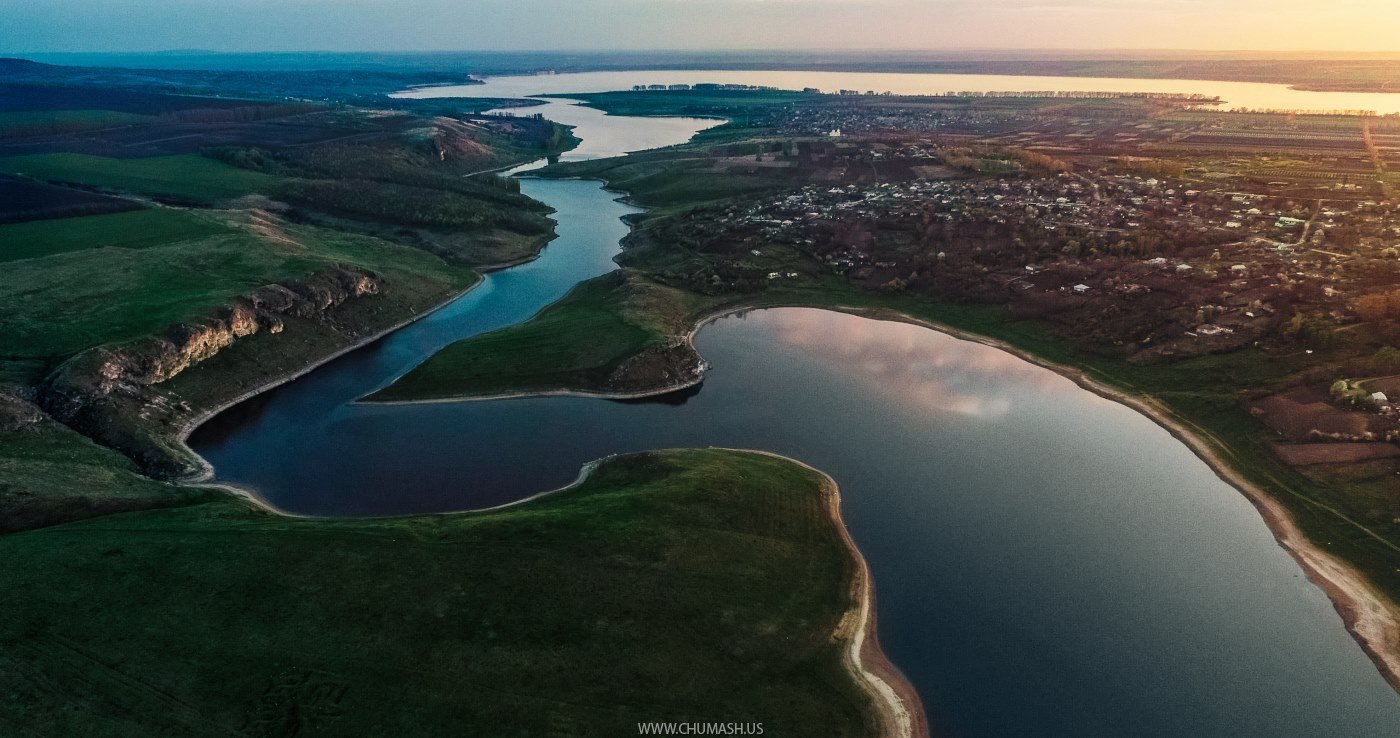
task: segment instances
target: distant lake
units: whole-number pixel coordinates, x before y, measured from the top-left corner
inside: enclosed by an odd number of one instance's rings
[[[845,518],[874,575],[881,644],[922,695],[934,727],[955,736],[1400,736],[1400,699],[1345,630],[1329,600],[1283,551],[1247,500],[1152,420],[1003,351],[913,326],[809,309],[768,309],[718,320],[698,333],[697,346],[715,367],[700,389],[652,403],[553,398],[399,406],[352,404],[457,339],[523,321],[580,281],[612,270],[630,208],[595,182],[523,179],[522,191],[556,208],[559,236],[537,261],[489,275],[481,286],[440,310],[374,344],[220,414],[195,432],[190,444],[216,466],[218,480],[246,486],[287,511],[326,516],[363,516],[480,509],[568,484],[584,463],[613,453],[709,445],[770,450],[805,461],[831,474],[841,486]],[[678,143],[709,122],[607,116],[557,102],[536,112],[576,114],[588,157],[620,153],[636,142]],[[463,88],[458,94],[501,96],[488,85]],[[628,79],[659,80],[658,73],[635,73]]]
[[[446,96],[519,98],[535,95],[628,90],[639,84],[668,84],[726,83],[768,86],[791,90],[814,87],[830,93],[845,89],[912,95],[934,95],[952,92],[1018,92],[1041,91],[1129,92],[1197,94],[1223,99],[1223,108],[1276,109],[1319,111],[1371,111],[1380,114],[1400,114],[1400,93],[1319,92],[1296,90],[1281,84],[1195,80],[948,74],[776,71],[701,71],[649,71],[593,72],[553,75],[488,77],[485,85],[420,88],[398,94],[403,97],[442,97]]]

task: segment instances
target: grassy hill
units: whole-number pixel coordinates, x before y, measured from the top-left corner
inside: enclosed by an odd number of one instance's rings
[[[870,735],[870,702],[843,667],[837,625],[853,602],[854,561],[843,543],[818,474],[773,457],[723,451],[684,451],[611,460],[575,489],[509,508],[478,513],[368,521],[298,520],[269,515],[230,500],[116,516],[0,537],[0,581],[9,602],[0,631],[0,732],[146,736],[154,734],[362,735],[500,735],[503,726],[520,735],[611,736],[633,734],[639,721],[687,720],[761,722],[769,735]]]
[[[254,193],[275,191],[280,183],[279,178],[234,167],[197,155],[180,155],[122,159],[71,153],[52,153],[0,158],[0,172],[45,180],[72,183],[94,188],[160,197],[169,197],[205,203],[234,198]]]

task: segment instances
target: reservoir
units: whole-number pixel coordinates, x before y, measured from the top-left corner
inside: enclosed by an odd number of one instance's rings
[[[635,85],[716,83],[767,86],[796,91],[810,86],[831,93],[844,89],[866,92],[890,92],[899,95],[935,95],[964,92],[1096,92],[1195,94],[1221,98],[1223,109],[1322,111],[1367,111],[1382,115],[1400,114],[1400,93],[1328,92],[1297,90],[1283,84],[1192,80],[950,74],[775,71],[662,71],[591,72],[551,75],[488,77],[483,85],[420,88],[397,94],[402,97],[483,97],[516,98],[538,95],[629,90]]]
[[[275,390],[231,408],[196,430],[189,443],[215,466],[218,481],[246,486],[285,511],[324,516],[386,515],[480,509],[570,483],[584,463],[610,454],[667,447],[718,446],[769,450],[802,460],[832,475],[842,488],[844,518],[874,574],[881,644],[924,699],[932,726],[955,736],[1057,735],[1400,736],[1400,699],[1349,635],[1330,602],[1280,547],[1248,501],[1151,420],[1006,352],[914,326],[809,309],[769,309],[721,319],[701,330],[696,345],[714,368],[699,389],[654,403],[555,398],[396,406],[354,404],[451,341],[525,320],[585,279],[610,271],[632,209],[593,182],[524,179],[522,191],[556,208],[559,236],[535,262],[490,274],[480,286],[436,313]],[[579,126],[581,158],[682,141],[711,122],[613,117],[565,102],[531,109]],[[500,95],[484,84],[454,94]]]

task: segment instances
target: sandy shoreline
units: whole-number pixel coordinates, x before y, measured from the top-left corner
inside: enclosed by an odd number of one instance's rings
[[[1191,427],[1160,404],[1096,381],[1080,370],[1051,362],[1005,342],[892,310],[795,304],[791,305],[730,305],[699,318],[683,340],[690,350],[695,353],[694,338],[707,324],[724,317],[749,310],[782,307],[810,307],[917,325],[961,339],[997,348],[1068,378],[1082,388],[1136,410],[1171,433],[1201,459],[1224,481],[1239,490],[1256,508],[1280,545],[1291,555],[1310,579],[1328,595],[1350,632],[1390,684],[1400,692],[1400,611],[1368,584],[1360,572],[1323,551],[1308,540],[1279,501],[1231,467],[1209,442],[1204,431]],[[241,402],[300,377],[341,356],[369,344],[443,308],[479,286],[485,277],[479,276],[474,283],[435,306],[354,343],[299,370],[277,377],[258,387],[200,413],[183,424],[174,440],[201,466],[201,471],[180,481],[203,482],[213,478],[214,468],[186,444],[193,430],[217,414]],[[537,397],[583,397],[620,400],[654,397],[690,388],[703,382],[705,365],[702,360],[702,370],[695,377],[665,386],[625,392],[600,392],[565,388],[373,403],[388,405],[427,404]],[[222,484],[208,484],[246,498],[264,508],[283,515],[253,491]],[[603,184],[604,190],[621,195],[614,200],[639,207],[622,192]],[[482,274],[513,263],[480,270]],[[856,553],[863,569],[865,560]]]
[[[839,532],[846,548],[856,565],[850,591],[852,606],[838,625],[834,637],[848,640],[843,659],[848,671],[865,689],[877,707],[876,714],[879,721],[879,735],[903,738],[930,738],[929,726],[922,702],[917,692],[881,649],[877,638],[874,602],[874,587],[868,564],[852,538],[841,514],[839,485],[827,474],[801,461],[772,452],[744,449],[718,449],[771,457],[799,466],[819,476],[822,481],[823,498],[828,514]]]
[[[833,636],[849,641],[843,659],[849,673],[871,696],[880,726],[878,735],[894,738],[930,738],[928,723],[919,694],[881,650],[876,633],[874,602],[874,587],[868,564],[851,537],[841,513],[839,486],[829,475],[797,459],[762,450],[709,447],[714,450],[771,457],[798,466],[817,475],[821,480],[823,503],[856,567],[850,590],[851,608],[841,620]],[[442,515],[476,514],[510,508],[564,492],[582,485],[596,469],[610,460],[635,455],[659,454],[690,449],[663,449],[632,454],[611,455],[584,465],[575,481],[563,487],[539,493],[510,503],[463,513],[438,513]]]
[[[1077,369],[1055,363],[1001,341],[889,309],[794,304],[790,305],[741,305],[722,308],[699,318],[684,339],[690,350],[695,351],[694,338],[703,327],[721,318],[750,310],[796,307],[813,308],[917,325],[965,340],[997,348],[1070,379],[1080,387],[1135,410],[1160,425],[1207,464],[1218,477],[1241,492],[1254,505],[1281,547],[1287,550],[1310,580],[1325,592],[1344,621],[1346,629],[1361,646],[1391,686],[1400,692],[1400,612],[1369,584],[1361,573],[1311,543],[1278,500],[1230,466],[1207,440],[1205,432],[1189,426],[1164,407],[1147,398],[1140,397],[1096,381]],[[703,372],[693,379],[661,387],[625,392],[602,392],[562,389],[387,402],[375,404],[426,404],[554,396],[592,397],[602,399],[641,399],[660,396],[695,386],[704,380]]]
[[[1342,618],[1347,629],[1393,688],[1400,692],[1400,612],[1369,584],[1361,573],[1318,547],[1306,538],[1282,503],[1229,465],[1206,439],[1204,431],[1190,427],[1169,410],[1148,398],[1136,396],[1090,378],[1083,371],[1049,361],[1004,342],[891,310],[832,307],[827,309],[878,319],[892,320],[921,326],[961,339],[997,348],[1066,377],[1084,389],[1133,409],[1162,427],[1204,461],[1220,479],[1240,491],[1256,508],[1281,547],[1291,555],[1311,581],[1325,592]]]
[[[877,637],[873,581],[866,561],[851,537],[841,513],[839,486],[829,475],[801,461],[767,451],[710,447],[715,450],[771,457],[798,466],[817,475],[821,481],[823,503],[856,567],[849,590],[851,607],[839,622],[833,637],[847,641],[843,654],[844,667],[872,698],[880,737],[885,738],[930,738],[928,721],[919,694],[882,651]],[[583,465],[574,481],[562,487],[544,491],[504,504],[472,510],[393,516],[375,516],[374,520],[475,515],[513,508],[574,489],[584,484],[599,467],[614,459],[690,449],[664,449],[629,454],[610,455]],[[284,517],[312,520],[345,520],[292,513],[278,508],[248,489],[226,484],[209,483],[199,486],[226,491],[269,513]]]

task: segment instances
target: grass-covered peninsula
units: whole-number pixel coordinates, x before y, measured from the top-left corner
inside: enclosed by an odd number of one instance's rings
[[[121,514],[0,537],[0,581],[9,602],[0,625],[0,733],[49,734],[493,735],[506,725],[519,734],[597,736],[632,734],[640,721],[720,721],[763,724],[767,736],[869,736],[888,730],[869,684],[851,670],[850,648],[864,626],[865,574],[836,517],[835,488],[820,474],[773,456],[714,450],[657,453],[605,461],[574,488],[496,511],[383,520],[337,521],[287,518],[224,496],[183,507]]]
[[[696,313],[711,304],[707,299],[653,282],[636,273],[619,271],[580,284],[568,296],[527,322],[455,343],[389,386],[367,397],[372,402],[412,401],[519,394],[563,393],[608,394],[653,393],[658,388],[698,382],[703,371],[684,337],[692,325]]]

